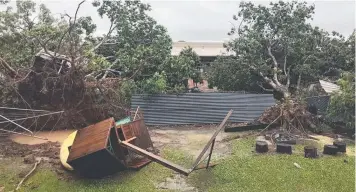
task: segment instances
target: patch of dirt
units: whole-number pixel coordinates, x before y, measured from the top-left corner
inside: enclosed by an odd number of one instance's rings
[[[180,126],[169,126],[153,127],[149,127],[150,135],[153,142],[154,147],[160,149],[160,150],[166,147],[178,148],[184,151],[196,158],[200,153],[211,137],[217,129],[218,125],[182,125]],[[231,152],[230,141],[241,137],[235,133],[226,133],[223,131],[221,131],[216,138],[216,142],[214,146],[213,158],[222,158],[228,156]]]
[[[59,156],[60,146],[60,142],[49,142],[41,144],[30,145],[17,143],[8,138],[1,138],[0,145],[0,156],[5,159],[9,159],[13,157],[18,157],[23,158],[22,163],[30,165],[35,163],[36,161],[41,160],[40,167],[47,167],[57,172],[61,179],[67,179],[67,177],[72,177],[68,174],[65,174],[60,162]],[[24,170],[23,174],[28,172],[28,170]],[[22,176],[21,172],[19,176]]]
[[[54,131],[44,131],[36,132],[35,136],[46,138],[49,140],[37,139],[39,138],[30,137],[22,135],[18,135],[14,134],[10,136],[10,139],[18,143],[23,144],[33,145],[38,144],[43,144],[49,142],[47,141],[56,142],[62,143],[71,133],[75,131],[76,130],[58,130]]]
[[[186,183],[186,182],[185,178],[181,175],[179,174],[175,174],[173,178],[170,177],[165,180],[164,182],[160,183],[156,186],[156,188],[161,189],[171,190],[176,191],[193,192],[199,191],[194,187],[190,186]]]
[[[56,142],[49,142],[42,144],[30,145],[17,143],[9,139],[5,138],[0,143],[0,154],[5,156],[6,157],[10,157],[17,156],[24,157],[29,155],[33,155],[36,157],[47,157],[51,159],[59,159],[59,155],[60,143]]]

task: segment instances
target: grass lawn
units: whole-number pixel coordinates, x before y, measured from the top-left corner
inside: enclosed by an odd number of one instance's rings
[[[313,191],[317,192],[328,191],[341,191],[339,192],[355,191],[355,157],[341,155],[336,157],[324,156],[318,159],[307,159],[303,157],[303,146],[295,146],[293,155],[280,155],[274,154],[258,155],[253,152],[254,138],[240,139],[233,141],[233,154],[227,158],[220,160],[219,165],[211,169],[207,170],[203,169],[195,172],[188,177],[188,183],[202,191],[285,191]],[[96,191],[159,191],[154,186],[174,174],[174,172],[155,163],[151,163],[139,171],[128,171],[119,173],[109,178],[98,180],[80,180],[70,181],[58,180],[56,173],[45,168],[39,168],[34,175],[29,178],[23,185],[20,191],[41,191],[46,192],[57,191],[74,192],[81,191],[85,192]],[[15,162],[15,161],[5,165],[3,161],[0,161],[0,187],[5,185],[5,192],[14,189],[19,180],[16,172],[22,168],[15,170],[8,165]],[[178,149],[167,149],[162,151],[164,157],[187,167],[191,165],[193,157],[186,157],[184,153]],[[292,163],[298,163],[302,168],[300,169],[296,168]],[[348,150],[354,150],[354,146],[350,146]],[[347,163],[343,162],[347,159]]]
[[[263,155],[259,155],[252,152],[254,143],[254,138],[243,139],[235,140],[233,144],[233,155],[226,159],[221,161],[219,165],[212,169],[208,172],[204,171],[196,172],[190,176],[190,180],[198,187],[203,191],[265,191],[294,191],[299,192],[306,191],[310,192],[335,191],[351,192],[355,191],[355,157],[350,157],[345,155],[341,155],[336,157],[324,156],[318,159],[310,159],[304,158],[303,146],[299,145],[294,147],[293,155],[269,154]],[[298,163],[302,168],[300,169],[294,166],[293,163]],[[355,148],[354,145],[347,148],[354,152]],[[322,152],[322,146],[318,145],[318,151]],[[348,163],[344,163],[345,159]]]

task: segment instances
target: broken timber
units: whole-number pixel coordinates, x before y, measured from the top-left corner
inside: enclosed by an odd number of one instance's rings
[[[197,158],[193,165],[191,169],[187,169],[181,166],[171,162],[163,158],[145,150],[130,143],[126,141],[121,141],[120,144],[125,147],[132,151],[145,156],[153,161],[154,161],[164,166],[180,173],[186,176],[188,176],[192,171],[197,170],[198,165],[201,163],[203,155],[206,153],[210,146],[211,146],[207,164],[206,167],[207,168],[211,166],[209,165],[214,145],[215,141],[216,138],[219,132],[224,128],[227,121],[231,115],[233,111],[234,110],[230,110],[211,138]]]
[[[141,155],[143,155],[156,162],[164,166],[180,173],[187,176],[190,172],[187,168],[186,170],[185,168],[173,163],[168,161],[168,160],[163,159],[163,158],[152,153],[142,149],[125,141],[122,141],[121,144],[126,147]]]

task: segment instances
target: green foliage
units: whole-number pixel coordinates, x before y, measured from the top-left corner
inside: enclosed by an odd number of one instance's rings
[[[63,16],[60,18],[56,18],[44,4],[37,5],[31,1],[16,1],[16,12],[10,6],[4,11],[0,11],[0,41],[2,42],[0,45],[0,56],[11,65],[15,69],[24,67],[28,67],[32,65],[34,55],[42,49],[46,49],[52,51],[75,58],[84,54],[85,48],[89,48],[85,45],[84,41],[90,39],[92,34],[96,30],[96,25],[92,23],[92,19],[89,17],[79,17],[75,22],[73,18],[68,20]],[[38,13],[36,11],[37,7],[39,7]]]
[[[167,31],[164,27],[160,25],[151,17],[146,13],[152,9],[148,4],[141,3],[140,1],[95,1],[94,6],[98,7],[98,11],[99,15],[103,16],[105,15],[112,21],[115,34],[110,36],[108,39],[109,45],[102,45],[96,53],[101,54],[105,57],[111,56],[115,56],[115,61],[112,62],[111,68],[124,72],[124,77],[132,78],[136,81],[144,80],[153,76],[157,72],[159,67],[168,56],[170,56],[171,40],[167,33]]]
[[[180,56],[172,56],[168,57],[160,68],[160,70],[165,71],[167,74],[167,79],[169,87],[173,88],[176,87],[187,87],[186,82],[189,78],[191,78],[196,82],[200,82],[201,78],[200,73],[197,68],[200,66],[200,59],[198,55],[191,49],[193,48],[187,47],[189,48],[184,48],[179,55]]]
[[[154,76],[139,82],[138,83],[139,92],[147,94],[158,94],[165,93],[167,89],[167,78],[164,72],[160,73],[157,72],[153,75]]]
[[[245,63],[233,57],[226,57],[222,56],[224,57],[219,57],[212,63],[210,71],[208,74],[208,78],[209,86],[213,87],[216,86],[221,90],[236,91],[242,90],[254,92],[257,91],[261,91],[258,85],[259,80],[260,80],[258,76],[249,69],[248,63]]]
[[[338,82],[340,86],[340,87],[341,92],[335,93],[332,95],[330,104],[328,108],[328,116],[332,119],[344,122],[345,123],[347,128],[351,129],[355,129],[355,75],[351,73],[344,73],[342,77]]]
[[[179,55],[179,57],[189,66],[186,68],[189,68],[187,72],[188,73],[187,76],[191,78],[196,83],[198,83],[202,81],[202,75],[200,71],[201,63],[200,58],[197,54],[192,48],[188,46],[183,49],[182,50]]]
[[[280,2],[271,2],[269,6],[259,5],[255,5],[250,2],[241,2],[239,8],[238,14],[232,17],[237,23],[237,27],[233,27],[229,33],[234,38],[224,46],[229,50],[235,53],[235,57],[230,57],[226,59],[220,59],[214,68],[209,76],[211,84],[223,90],[256,90],[264,83],[263,87],[280,91],[284,88],[287,91],[290,85],[297,86],[299,79],[302,86],[306,84],[328,74],[329,70],[349,71],[353,70],[354,66],[352,62],[354,57],[354,45],[352,45],[353,38],[346,39],[341,35],[335,32],[331,35],[322,29],[310,25],[310,21],[314,13],[315,7],[304,2],[295,1],[289,2],[278,1]],[[227,73],[231,79],[227,79],[225,72],[229,72],[230,67],[233,72]]]

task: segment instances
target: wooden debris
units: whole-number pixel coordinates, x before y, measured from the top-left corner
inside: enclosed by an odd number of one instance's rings
[[[279,153],[288,154],[292,154],[292,146],[288,144],[281,143],[277,143],[277,147],[276,152]]]
[[[337,147],[339,152],[345,153],[346,151],[346,143],[341,141],[336,141],[332,143],[334,144],[333,145]]]
[[[339,150],[337,146],[331,145],[324,145],[324,149],[323,153],[325,154],[332,155],[336,155],[338,151]]]
[[[256,152],[261,153],[269,152],[268,151],[268,143],[264,141],[257,141],[256,144]]]
[[[317,158],[317,148],[312,146],[305,146],[304,148],[305,158]]]
[[[33,168],[20,182],[17,186],[15,190],[16,191],[18,191],[20,188],[23,182],[34,172],[37,167],[38,164],[40,164],[41,160],[40,160],[36,162]]]

